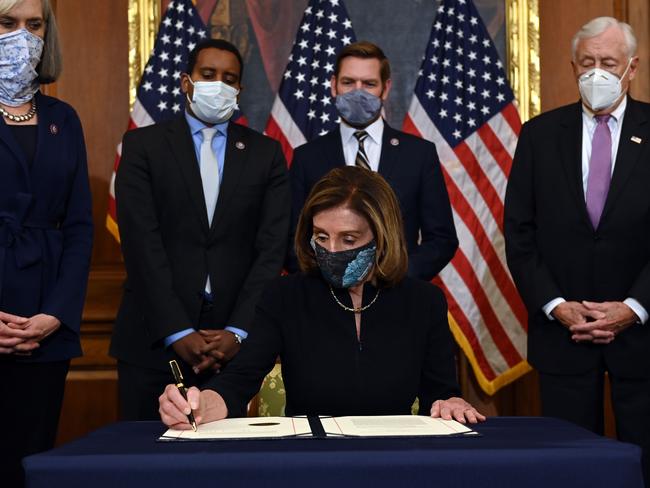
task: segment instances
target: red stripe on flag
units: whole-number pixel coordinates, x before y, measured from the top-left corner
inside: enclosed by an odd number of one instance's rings
[[[501,111],[501,113],[512,129],[514,133],[518,136],[520,132],[521,128],[521,122],[519,114],[516,108],[512,102],[504,107]]]
[[[495,161],[501,169],[507,178],[509,175],[512,164],[512,159],[500,140],[489,125],[486,123],[478,129],[477,133],[493,157]]]
[[[111,196],[109,196],[108,203],[108,210],[107,210],[110,217],[116,222],[117,222],[116,208],[116,203],[115,199]]]
[[[233,120],[234,123],[247,127],[248,127],[248,120],[246,116],[245,115],[241,115],[235,120]]]
[[[518,321],[525,326],[527,322],[527,312],[510,277],[498,256],[489,237],[463,194],[444,168],[443,173],[453,208],[456,213],[466,225],[489,268],[492,275],[505,300],[506,300]]]
[[[451,263],[455,268],[468,289],[472,291],[474,300],[481,314],[485,326],[504,359],[511,368],[516,365],[522,360],[521,356],[513,345],[509,337],[502,326],[492,307],[482,286],[476,275],[471,263],[467,258],[462,251],[458,250]]]
[[[466,170],[466,172],[473,182],[486,203],[488,209],[492,214],[500,230],[503,234],[503,203],[497,192],[490,182],[480,166],[474,154],[466,143],[463,141],[456,146],[453,150],[459,160]]]
[[[449,312],[453,318],[470,345],[475,356],[478,364],[485,377],[488,381],[492,381],[496,376],[496,374],[490,365],[488,360],[471,325],[469,320],[444,283],[439,279],[434,279],[434,283],[442,289],[448,301]]]
[[[280,142],[283,152],[287,161],[287,166],[290,168],[293,154],[293,149],[291,145],[272,115],[271,115],[268,120],[265,132],[268,136],[273,138]]]
[[[411,118],[409,113],[407,113],[404,120],[402,129],[404,132],[409,133],[418,137],[422,137],[421,133],[419,131],[416,127]]]
[[[116,202],[114,196],[109,193],[108,204],[107,212],[114,222],[117,222],[116,206]],[[114,166],[113,175],[115,175],[117,171],[119,164],[120,160],[120,156],[116,155]]]

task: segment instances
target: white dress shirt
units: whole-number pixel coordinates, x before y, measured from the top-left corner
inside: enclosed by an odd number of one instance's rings
[[[589,162],[591,157],[592,141],[597,124],[594,113],[587,107],[583,103],[582,120],[582,173],[583,193],[586,199],[588,177],[589,175]],[[616,159],[627,101],[627,95],[612,113],[608,122],[608,126],[610,130],[612,145],[612,163],[611,167],[612,175],[614,170]],[[636,300],[632,298],[627,298],[623,302],[630,307],[639,318],[641,323],[645,323],[648,319],[648,313],[642,305]],[[561,303],[565,302],[565,298],[557,297],[543,306],[543,310],[549,319],[555,320],[551,313],[554,308]]]
[[[384,127],[383,119],[381,117],[366,127],[362,129],[355,128],[348,125],[342,120],[340,124],[340,131],[344,156],[346,165],[351,166],[355,166],[355,161],[359,146],[359,143],[354,133],[359,130],[364,130],[368,133],[368,137],[364,141],[364,149],[367,156],[370,167],[374,172],[378,171],[382,145],[382,139]]]

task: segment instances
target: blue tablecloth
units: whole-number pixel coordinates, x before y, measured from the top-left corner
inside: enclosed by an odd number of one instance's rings
[[[157,422],[127,422],[110,425],[74,442],[25,459],[28,487],[134,488],[171,486],[184,487],[217,486],[221,488],[278,486],[331,487],[405,487],[409,486],[472,487],[621,487],[643,487],[639,447],[597,436],[583,429],[563,421],[545,418],[517,418],[495,417],[476,427],[482,436],[451,438],[245,440],[206,442],[157,442],[165,427]]]

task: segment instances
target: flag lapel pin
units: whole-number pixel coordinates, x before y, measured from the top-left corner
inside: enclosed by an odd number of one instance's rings
[[[636,136],[632,136],[631,139],[631,141],[635,143],[640,144],[642,143],[642,139]]]

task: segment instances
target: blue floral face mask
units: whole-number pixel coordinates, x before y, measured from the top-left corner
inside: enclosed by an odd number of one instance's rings
[[[31,100],[40,86],[37,80],[38,74],[35,69],[40,61],[44,43],[42,39],[24,29],[19,29],[0,36],[0,103],[10,106],[19,106]]]
[[[315,252],[316,258],[318,264],[322,275],[326,281],[336,288],[348,288],[356,285],[362,282],[366,278],[374,263],[376,252],[376,242],[373,240],[363,246],[353,249],[335,252],[331,252],[318,244],[312,238],[311,245]]]

